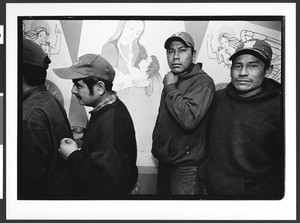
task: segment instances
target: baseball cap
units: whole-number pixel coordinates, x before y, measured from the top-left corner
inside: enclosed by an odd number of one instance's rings
[[[171,36],[165,41],[164,48],[167,49],[172,41],[179,41],[190,47],[193,47],[194,49],[194,42],[192,37],[186,32],[179,32],[175,34],[174,34]]]
[[[33,41],[24,37],[23,36],[23,39],[22,48],[23,46],[22,62],[25,63],[39,67],[45,69],[47,69],[49,64],[51,63],[51,61],[48,57],[46,53],[43,51],[42,47]]]
[[[271,47],[266,41],[257,39],[250,39],[252,40],[247,40],[247,41],[240,44],[236,49],[234,53],[229,59],[230,60],[232,60],[238,56],[242,54],[248,54],[246,53],[252,54],[257,57],[262,59],[269,63],[271,63],[270,62],[272,58],[272,51]]]
[[[90,76],[96,77],[110,81],[113,81],[115,74],[115,72],[112,66],[109,62],[99,55],[97,54],[85,54],[77,59],[74,63],[74,64],[67,68],[65,68],[53,69],[54,73],[58,76],[64,79],[75,79],[86,78]]]

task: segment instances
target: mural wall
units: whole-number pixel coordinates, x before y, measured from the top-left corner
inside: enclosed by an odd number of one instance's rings
[[[204,21],[128,20],[124,21],[116,20],[85,20],[23,20],[23,31],[22,35],[38,43],[49,56],[52,62],[48,70],[47,83],[47,88],[60,99],[66,110],[71,124],[85,126],[89,118],[89,109],[78,104],[77,100],[71,93],[72,81],[62,79],[55,75],[52,69],[70,66],[80,56],[87,53],[100,54],[110,62],[116,71],[116,75],[113,87],[122,101],[126,104],[132,116],[135,125],[138,148],[138,158],[137,163],[139,167],[156,167],[156,160],[151,156],[152,133],[157,115],[161,92],[163,87],[162,79],[169,70],[163,45],[165,40],[174,33],[181,31],[189,32],[194,37],[197,54],[197,62],[203,62],[203,68],[214,80],[217,87],[226,85],[230,80],[230,63],[229,58],[239,43],[252,38],[264,39],[272,46],[274,70],[270,77],[281,83],[281,21]]]

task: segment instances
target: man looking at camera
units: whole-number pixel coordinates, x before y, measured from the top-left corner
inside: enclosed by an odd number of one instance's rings
[[[166,51],[168,64],[171,70],[165,76],[163,82],[164,86],[161,99],[158,115],[153,133],[153,139],[152,154],[157,158],[159,162],[158,166],[157,193],[161,195],[180,194],[185,194],[189,195],[196,194],[202,194],[201,183],[197,175],[199,166],[204,162],[205,148],[205,143],[207,119],[207,112],[213,97],[215,89],[213,80],[202,69],[202,63],[194,63],[196,53],[192,37],[187,32],[180,32],[169,37],[164,44]]]
[[[284,155],[282,109],[282,86],[278,82],[265,77],[271,74],[273,67],[270,63],[272,59],[272,50],[270,45],[265,40],[253,39],[240,44],[237,48],[235,52],[229,59],[232,60],[231,73],[231,81],[224,90],[217,91],[213,102],[209,112],[208,150],[207,173],[206,184],[208,195],[213,197],[248,198],[256,198],[279,199],[283,197],[284,187]]]

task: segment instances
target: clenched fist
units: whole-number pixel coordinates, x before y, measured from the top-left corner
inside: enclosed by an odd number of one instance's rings
[[[73,139],[69,138],[65,138],[61,140],[59,149],[58,150],[63,159],[67,160],[67,159],[71,153],[79,149],[78,148],[78,147],[76,143]]]

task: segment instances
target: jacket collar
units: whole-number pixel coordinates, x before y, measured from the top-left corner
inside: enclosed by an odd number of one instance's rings
[[[32,87],[23,93],[23,101],[24,101],[32,94],[37,91],[47,91],[47,89],[45,85],[39,85],[41,86],[36,86]]]

